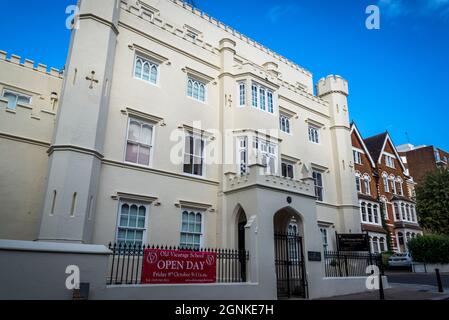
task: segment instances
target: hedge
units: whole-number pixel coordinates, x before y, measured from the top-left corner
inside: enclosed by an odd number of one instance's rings
[[[424,235],[412,239],[407,243],[409,251],[412,257],[414,262],[439,263],[449,263],[449,236],[441,235]]]

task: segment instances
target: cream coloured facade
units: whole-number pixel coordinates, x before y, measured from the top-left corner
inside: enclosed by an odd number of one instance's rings
[[[14,55],[7,56],[6,52],[0,51],[0,178],[0,200],[3,205],[0,216],[0,238],[35,240],[38,234],[44,195],[48,164],[48,156],[47,152],[52,142],[59,99],[62,83],[62,77],[59,71],[52,68],[48,70],[44,64],[36,64],[30,60],[24,60]]]
[[[295,224],[303,238],[308,281],[315,284],[324,279],[324,264],[308,260],[307,251],[322,252],[324,247],[335,250],[335,233],[360,233],[360,218],[354,176],[347,97],[349,84],[339,76],[329,76],[318,81],[315,95],[312,73],[207,15],[179,1],[106,0],[102,2],[83,0],[80,4],[79,28],[73,30],[64,76],[54,70],[48,72],[0,53],[0,88],[31,96],[29,103],[10,108],[8,95],[0,99],[0,138],[2,177],[0,181],[0,200],[3,204],[0,219],[0,238],[47,241],[105,244],[116,241],[209,247],[238,248],[241,244],[260,261],[264,257],[273,262],[268,268],[259,268],[256,263],[251,264],[251,277],[262,278],[274,275],[274,231],[287,232],[289,225]],[[310,296],[321,296],[325,288],[309,286]],[[245,236],[239,235],[239,226],[245,226]]]

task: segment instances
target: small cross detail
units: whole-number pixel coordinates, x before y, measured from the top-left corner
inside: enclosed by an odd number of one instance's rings
[[[86,77],[86,80],[90,81],[90,84],[89,89],[93,89],[93,85],[94,83],[98,83],[100,82],[96,79],[95,78],[95,71],[92,71],[91,73],[91,77]]]
[[[228,99],[229,107],[232,107],[232,101],[233,103],[232,96],[231,94],[230,94]]]

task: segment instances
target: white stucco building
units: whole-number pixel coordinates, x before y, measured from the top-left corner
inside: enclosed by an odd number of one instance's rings
[[[80,4],[79,27],[73,31],[64,76],[55,70],[35,69],[17,57],[7,58],[5,53],[0,52],[0,141],[2,176],[0,180],[0,238],[94,244],[107,244],[111,242],[144,243],[198,247],[246,248],[251,254],[250,280],[273,279],[275,273],[273,233],[295,228],[301,236],[310,297],[326,296],[323,261],[308,261],[307,252],[323,252],[323,248],[335,249],[335,233],[360,233],[360,219],[354,176],[347,97],[349,84],[340,76],[329,76],[318,81],[315,94],[312,73],[209,16],[179,1],[127,0],[82,0]],[[275,282],[269,282],[267,290],[276,293]],[[269,266],[260,267],[260,261],[270,261]],[[328,278],[328,286],[337,286]]]

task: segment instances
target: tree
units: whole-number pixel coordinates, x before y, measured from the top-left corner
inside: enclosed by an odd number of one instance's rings
[[[431,230],[434,233],[449,235],[449,171],[441,169],[434,172],[431,172],[425,175],[423,181],[416,187],[416,195],[417,209],[420,225],[425,229]]]

